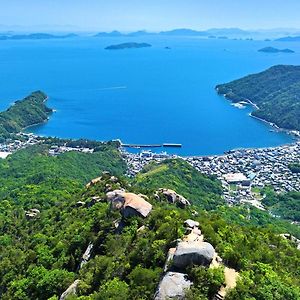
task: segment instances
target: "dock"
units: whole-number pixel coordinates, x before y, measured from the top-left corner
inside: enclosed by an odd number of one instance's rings
[[[121,143],[121,146],[127,148],[160,148],[164,147],[167,148],[181,148],[182,146],[182,144],[172,143],[154,144],[125,144]]]

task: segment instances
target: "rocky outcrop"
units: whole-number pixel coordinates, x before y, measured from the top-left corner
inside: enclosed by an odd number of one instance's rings
[[[203,241],[204,239],[200,229],[198,227],[200,223],[189,219],[184,222],[186,228],[187,234],[177,245],[173,258],[173,266],[180,270],[184,270],[191,265],[209,266],[213,259],[215,255],[215,250],[212,245],[208,243]]]
[[[199,227],[200,223],[199,225],[199,222],[189,219],[185,221],[184,224],[186,227],[191,228]]]
[[[83,255],[81,260],[79,269],[81,269],[89,260],[92,254],[93,246],[93,245],[94,244],[90,243],[87,248]]]
[[[187,279],[187,275],[182,273],[174,272],[167,272],[159,284],[157,291],[155,295],[155,300],[177,299],[184,299],[185,293],[186,290],[189,289],[192,284],[192,282]]]
[[[279,235],[285,239],[292,241],[294,243],[295,243],[297,249],[300,250],[300,239],[298,239],[290,234],[286,234],[288,233],[284,234],[281,234]]]
[[[80,280],[75,280],[67,289],[60,297],[59,300],[66,300],[69,296],[74,295],[76,295],[77,291],[78,285],[80,282]]]
[[[111,176],[109,172],[105,171],[104,171],[101,176],[91,180],[86,186],[86,188],[89,188],[95,185],[103,180],[105,180],[111,182],[113,184],[118,183],[119,181],[119,179],[117,177],[113,176]]]
[[[127,218],[128,217],[136,216],[147,217],[149,213],[150,213],[152,209],[152,205],[143,198],[140,196],[133,193],[128,193],[123,190],[114,190],[116,191],[109,192],[106,194],[107,198],[111,205],[112,209],[116,209],[120,211],[123,217]]]
[[[155,194],[158,199],[164,198],[170,203],[175,204],[182,208],[184,208],[191,205],[189,201],[185,198],[174,191],[170,189],[167,189],[161,188]]]
[[[194,265],[209,266],[213,259],[215,251],[212,245],[206,242],[200,241],[181,241],[177,246],[173,259],[173,266],[181,270],[185,270],[188,266]]]
[[[35,218],[39,217],[40,214],[40,210],[39,210],[35,208],[31,208],[33,209],[30,209],[27,211],[25,213],[26,218],[31,219],[35,219]]]
[[[185,273],[189,266],[194,265],[208,266],[212,261],[215,256],[215,251],[212,245],[203,241],[204,238],[199,227],[199,222],[189,219],[184,222],[186,229],[186,234],[182,240],[178,240],[176,248],[169,248],[168,254],[164,268],[165,273],[159,285],[155,296],[155,300],[180,299],[184,299],[185,291],[191,287],[192,282],[188,280],[187,276]]]
[[[96,184],[102,180],[102,177],[98,177],[96,178],[91,180],[86,186],[86,188],[90,188],[92,186]]]

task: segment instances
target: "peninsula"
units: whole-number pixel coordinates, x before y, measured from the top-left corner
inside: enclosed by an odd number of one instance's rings
[[[265,47],[263,48],[258,50],[258,52],[273,53],[294,53],[296,52],[290,49],[280,49],[272,47]]]
[[[253,116],[277,125],[278,127],[290,130],[300,130],[300,66],[284,65],[278,65],[272,67],[267,70],[257,74],[253,74],[231,82],[224,84],[217,85],[216,88],[219,94],[223,95],[228,99],[235,103],[245,101],[251,104],[254,104],[256,108],[252,113]]]
[[[8,138],[12,134],[17,133],[27,127],[46,121],[51,113],[52,113],[52,109],[48,108],[45,104],[47,98],[46,94],[40,91],[36,91],[22,100],[17,101],[10,107],[5,111],[0,113],[0,138]]]
[[[120,50],[124,49],[141,48],[150,47],[153,45],[146,43],[139,43],[131,42],[129,43],[124,43],[113,45],[111,45],[105,48],[107,50]]]

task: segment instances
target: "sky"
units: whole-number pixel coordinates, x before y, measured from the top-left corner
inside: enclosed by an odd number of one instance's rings
[[[115,29],[123,31],[143,30],[155,31],[179,28],[187,28],[198,29],[238,27],[244,29],[296,28],[300,28],[300,0],[0,0],[0,28],[6,27],[13,29],[62,29],[109,31]]]

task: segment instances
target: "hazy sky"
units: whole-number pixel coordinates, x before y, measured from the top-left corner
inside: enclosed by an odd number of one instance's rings
[[[33,26],[48,25],[55,27],[60,26],[71,25],[84,30],[108,30],[117,29],[127,31],[139,29],[158,30],[185,27],[197,29],[205,29],[213,27],[238,27],[247,29],[268,28],[300,28],[300,0],[175,0],[0,0],[0,25],[20,25],[28,28]]]

